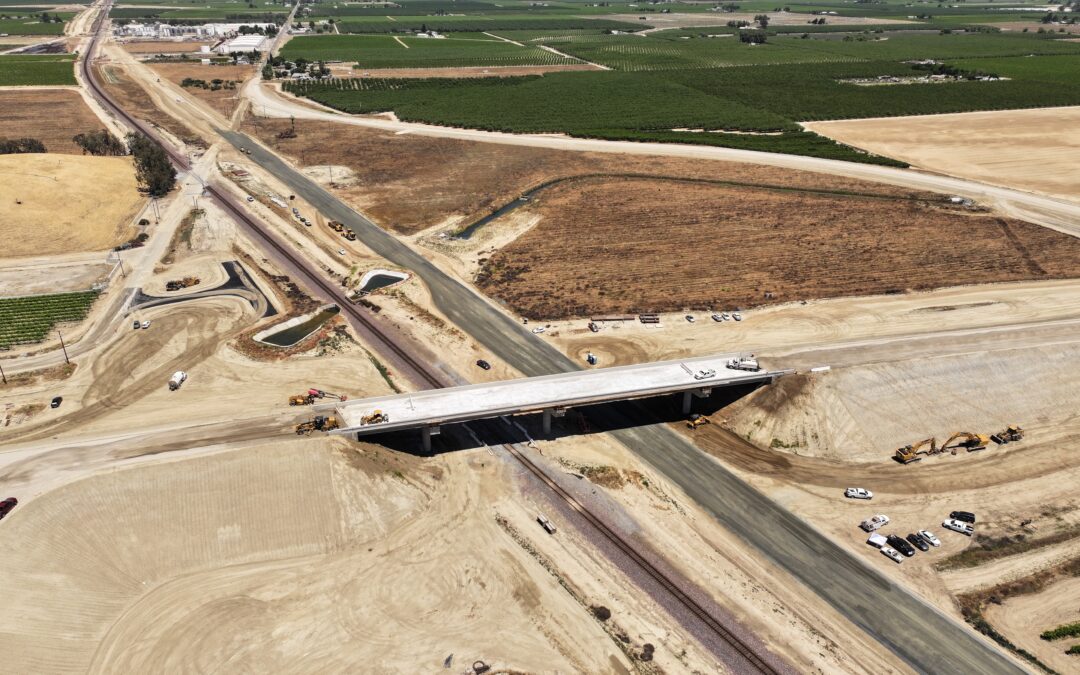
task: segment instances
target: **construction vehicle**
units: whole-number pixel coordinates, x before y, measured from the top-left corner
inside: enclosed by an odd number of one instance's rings
[[[955,447],[964,448],[971,452],[985,449],[990,441],[989,436],[967,432],[957,432],[950,437],[941,447],[943,451],[948,448],[954,440],[961,439]]]
[[[332,416],[315,416],[312,420],[306,421],[295,426],[295,431],[297,435],[309,435],[314,431],[322,431],[327,432],[338,428],[339,424],[336,418]]]
[[[347,395],[341,395],[331,392],[312,388],[308,390],[308,395],[314,398],[322,399],[327,397],[336,399],[340,401],[347,401]]]
[[[343,232],[345,228],[343,223],[335,220],[328,221],[328,226],[332,229],[337,232]]]
[[[377,409],[372,411],[372,412],[361,417],[361,425],[381,424],[389,421],[389,416],[384,413],[381,410]]]
[[[300,406],[313,404],[316,397],[309,392],[309,394],[289,396],[289,406]]]
[[[356,234],[352,230],[348,230],[343,233],[344,238],[349,241],[355,241],[357,238]]]
[[[711,419],[703,414],[692,414],[687,421],[687,427],[692,430],[699,428],[699,427],[711,424]]]
[[[197,277],[189,276],[179,280],[171,280],[166,283],[166,291],[176,291],[191,287],[199,284],[201,280]]]
[[[176,371],[169,380],[168,384],[170,391],[174,391],[178,390],[188,377],[185,371]]]
[[[1023,439],[1024,435],[1024,430],[1017,425],[1010,425],[1003,431],[991,436],[992,441],[999,445],[1003,445],[1013,441],[1018,441]]]
[[[895,459],[903,464],[906,464],[923,459],[918,455],[927,455],[936,454],[943,450],[943,445],[940,449],[937,445],[935,437],[931,437],[910,445],[905,446],[896,450]],[[928,449],[925,447],[929,445]]]
[[[762,369],[753,354],[747,356],[743,356],[730,360],[726,363],[726,367],[730,369],[740,370],[752,372],[757,372]]]

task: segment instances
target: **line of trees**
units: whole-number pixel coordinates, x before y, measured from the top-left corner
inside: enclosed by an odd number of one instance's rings
[[[82,148],[84,154],[88,154],[96,156],[123,156],[128,154],[127,146],[108,131],[104,129],[99,131],[76,134],[72,140]]]
[[[19,138],[17,139],[0,139],[0,155],[9,154],[42,153],[47,152],[45,145],[40,140],[31,138]]]
[[[149,196],[158,198],[166,195],[174,187],[176,179],[176,171],[164,150],[144,135],[132,133],[127,135],[127,142],[135,161],[137,179]]]

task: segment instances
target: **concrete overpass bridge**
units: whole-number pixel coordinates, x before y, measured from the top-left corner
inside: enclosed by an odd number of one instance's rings
[[[707,398],[714,388],[769,382],[793,371],[751,371],[729,368],[727,364],[741,354],[718,355],[589,370],[438,389],[344,402],[332,405],[340,421],[340,428],[330,433],[360,436],[414,429],[421,431],[425,452],[431,449],[431,436],[439,433],[443,425],[528,413],[542,413],[544,434],[550,433],[552,417],[562,417],[569,408],[675,394],[681,395],[683,414],[690,413],[692,398]],[[378,410],[386,417],[385,422],[365,423],[363,419]]]

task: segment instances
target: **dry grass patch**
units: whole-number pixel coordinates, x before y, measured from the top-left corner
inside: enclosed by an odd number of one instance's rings
[[[689,177],[853,191],[890,195],[908,194],[901,188],[831,176],[738,163],[600,153],[588,153],[513,146],[389,133],[328,122],[296,120],[296,138],[277,138],[290,128],[290,121],[258,119],[257,128],[249,123],[244,128],[303,166],[331,165],[348,167],[353,174],[350,186],[338,188],[337,193],[380,223],[403,233],[414,233],[456,216],[467,221],[487,214],[531,188],[555,179],[589,174],[606,173]]]
[[[589,179],[558,185],[527,208],[543,216],[538,225],[485,261],[477,280],[482,289],[529,318],[555,318],[589,314],[743,307],[805,299],[889,293],[965,284],[1074,277],[1080,274],[1080,240],[1026,222],[946,209],[939,204],[916,200],[742,188],[696,182],[642,179]]]
[[[217,111],[226,116],[231,115],[239,101],[239,88],[254,72],[254,66],[214,65],[203,65],[199,63],[149,63],[149,67],[162,77],[178,85],[186,79],[202,80],[209,84],[215,79],[235,83],[234,88],[206,89],[195,86],[185,87],[185,91],[208,103]]]
[[[207,143],[191,129],[157,108],[147,92],[122,69],[114,66],[98,66],[98,79],[112,97],[116,99],[120,106],[136,117],[144,120],[188,144],[199,147],[208,147]]]
[[[99,130],[105,126],[88,107],[77,91],[64,89],[35,89],[31,90],[0,90],[0,110],[5,111],[0,117],[0,138],[15,138],[28,137],[41,140],[49,153],[82,154],[82,149],[71,140],[75,134]]]
[[[0,199],[8,216],[0,219],[0,236],[4,242],[0,256],[9,257],[73,253],[108,249],[134,236],[133,218],[142,202],[131,159],[127,157],[106,157],[31,154],[0,156]]]

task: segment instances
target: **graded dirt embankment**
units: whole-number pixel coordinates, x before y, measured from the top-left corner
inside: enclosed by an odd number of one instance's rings
[[[105,127],[89,108],[77,91],[61,89],[32,89],[28,90],[0,90],[0,110],[4,111],[0,118],[0,138],[33,138],[42,141],[49,153],[82,154],[82,149],[71,140],[75,134],[100,130]]]
[[[488,258],[476,280],[480,288],[526,317],[546,319],[613,313],[741,308],[809,299],[890,293],[957,285],[1032,279],[1071,278],[1080,275],[1080,240],[1029,223],[947,207],[943,200],[929,201],[734,187],[697,182],[644,179],[591,179],[554,186],[524,211],[541,215],[538,225]]]
[[[1069,131],[1080,124],[1080,107],[1052,108],[807,123],[804,127],[840,142],[908,162],[916,167],[993,184],[1080,200],[1080,136]]]
[[[208,84],[217,79],[227,82],[231,81],[235,83],[234,88],[222,88],[215,90],[196,86],[184,87],[185,91],[211,104],[214,109],[226,115],[230,115],[238,104],[240,87],[254,72],[254,66],[218,65],[204,65],[196,63],[151,63],[147,65],[162,77],[178,85],[186,79],[202,80]]]
[[[0,235],[5,243],[0,256],[15,257],[106,250],[131,237],[134,231],[131,221],[143,199],[139,192],[132,161],[129,157],[103,157],[38,154],[0,156],[0,200],[7,213],[0,220]]]
[[[620,657],[596,621],[494,523],[490,490],[481,488],[469,466],[420,466],[416,459],[391,459],[385,450],[325,440],[286,440],[245,450],[116,470],[79,481],[29,501],[3,523],[0,587],[6,611],[0,616],[0,649],[9,672],[210,672],[220,670],[252,672],[411,672],[440,669],[448,655],[455,654],[454,666],[478,659],[517,671],[598,672]],[[508,479],[491,474],[493,485]]]
[[[243,129],[301,165],[346,167],[352,172],[348,186],[337,187],[336,193],[384,226],[405,234],[415,233],[451,219],[466,222],[485,216],[530,189],[555,179],[590,174],[640,174],[748,182],[889,195],[908,194],[912,191],[883,184],[757,165],[678,158],[579,152],[486,143],[385,132],[329,122],[296,119],[295,138],[278,138],[291,127],[290,121],[259,118],[257,127],[247,122]]]

